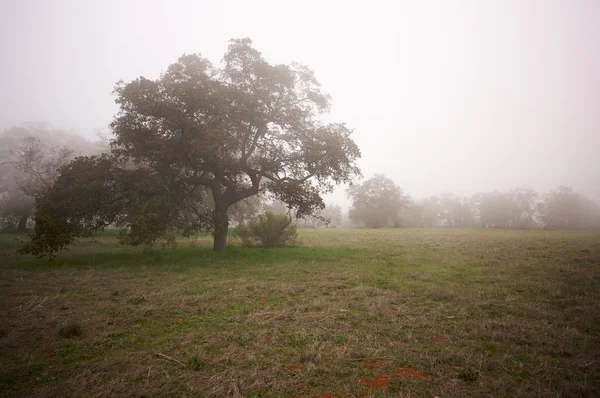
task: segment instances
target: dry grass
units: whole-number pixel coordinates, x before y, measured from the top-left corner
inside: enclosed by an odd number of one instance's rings
[[[550,397],[600,396],[600,233],[591,232],[426,230],[301,230],[302,247],[282,249],[233,249],[223,255],[212,253],[203,241],[196,249],[184,243],[176,252],[164,252],[159,257],[142,255],[135,250],[117,247],[111,237],[100,237],[96,243],[82,243],[53,263],[14,256],[14,238],[3,237],[0,255],[0,358],[0,396],[107,396],[322,397],[470,397],[493,396]],[[56,331],[67,325],[76,325],[83,332],[61,337]]]

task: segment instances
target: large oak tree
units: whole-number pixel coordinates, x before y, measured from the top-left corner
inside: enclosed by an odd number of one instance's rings
[[[332,190],[335,184],[348,182],[360,172],[355,163],[361,152],[351,138],[351,131],[343,124],[323,124],[318,117],[329,109],[330,97],[322,92],[313,72],[300,64],[276,65],[268,63],[248,39],[231,40],[220,69],[199,55],[184,55],[155,80],[140,77],[128,83],[120,82],[114,90],[120,110],[110,126],[115,137],[110,148],[116,163],[130,169],[142,168],[152,181],[160,181],[159,186],[153,187],[153,194],[167,198],[182,209],[190,211],[188,198],[196,192],[209,191],[211,196],[214,251],[226,250],[229,220],[228,209],[234,204],[265,190],[287,205],[298,217],[316,212],[324,207],[321,194]],[[124,184],[111,182],[116,195]],[[136,203],[127,201],[129,210]],[[175,186],[177,194],[170,191]],[[105,217],[103,224],[111,220]]]

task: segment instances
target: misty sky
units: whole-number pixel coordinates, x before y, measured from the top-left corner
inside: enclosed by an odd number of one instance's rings
[[[561,184],[570,185],[585,194],[600,200],[600,0],[572,0],[374,1],[170,1],[1,0],[0,5],[0,129],[37,119],[92,137],[95,129],[106,130],[117,109],[111,94],[115,82],[143,76],[153,78],[184,53],[198,52],[218,64],[230,38],[250,37],[268,60],[276,63],[301,62],[313,68],[325,91],[334,96],[330,120],[343,121],[356,130],[354,137],[363,154],[360,165],[366,177],[383,172],[415,198],[450,190],[464,196],[475,192],[524,186],[545,192]],[[340,188],[332,198],[346,206],[344,191]]]

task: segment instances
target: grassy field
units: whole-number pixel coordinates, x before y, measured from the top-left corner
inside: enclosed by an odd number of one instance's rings
[[[178,249],[153,256],[119,246],[113,236],[103,236],[78,244],[52,262],[14,254],[20,243],[13,235],[0,236],[0,396],[86,396],[315,397],[600,397],[600,232],[574,232],[471,230],[329,230],[301,231],[301,247],[278,249],[246,249],[233,246],[226,254],[211,253],[208,240],[193,248],[182,238]]]

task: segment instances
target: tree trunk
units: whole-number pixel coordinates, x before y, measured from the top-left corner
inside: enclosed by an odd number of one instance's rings
[[[229,223],[227,211],[227,207],[219,205],[215,206],[214,219],[214,239],[213,250],[217,252],[226,252],[228,232]]]
[[[17,229],[18,234],[19,233],[26,233],[27,231],[27,227],[26,229],[27,223],[27,219],[28,221],[29,215],[27,214],[25,215],[23,215],[20,217]]]

